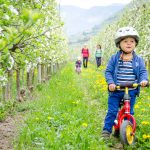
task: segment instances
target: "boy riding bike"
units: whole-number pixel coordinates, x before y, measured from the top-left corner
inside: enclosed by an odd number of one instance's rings
[[[116,48],[117,46],[120,50],[110,58],[109,62],[106,69],[105,76],[106,80],[108,84],[109,95],[108,100],[108,111],[104,121],[104,125],[102,133],[102,137],[105,139],[109,139],[110,135],[112,132],[112,128],[114,124],[114,121],[117,115],[120,102],[123,98],[124,94],[124,90],[116,90],[116,85],[129,82],[136,83],[140,83],[142,87],[146,86],[148,82],[148,76],[143,59],[139,56],[137,56],[134,50],[137,45],[138,45],[139,39],[139,35],[137,31],[134,28],[130,27],[125,27],[121,28],[117,31],[115,40]],[[130,112],[133,116],[134,112],[133,108],[136,101],[136,96],[139,95],[140,90],[139,87],[137,88],[130,88],[129,90],[129,94],[131,98],[130,103]]]

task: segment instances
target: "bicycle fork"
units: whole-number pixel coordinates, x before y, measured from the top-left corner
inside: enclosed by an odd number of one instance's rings
[[[123,97],[124,101],[124,104],[123,109],[124,113],[119,120],[119,125],[121,125],[123,119],[124,120],[129,120],[132,124],[133,125],[132,128],[133,129],[131,135],[134,135],[135,134],[136,122],[134,118],[130,113],[130,99],[128,87],[126,87],[125,90],[124,99]]]
[[[125,89],[125,93],[123,99],[123,107],[121,108],[120,109],[118,112],[117,116],[114,122],[115,124],[114,126],[116,130],[119,130],[123,120],[129,120],[132,124],[133,125],[132,128],[133,129],[131,135],[134,135],[136,126],[136,122],[134,118],[130,113],[130,97],[128,91],[129,93],[128,88],[127,86]]]

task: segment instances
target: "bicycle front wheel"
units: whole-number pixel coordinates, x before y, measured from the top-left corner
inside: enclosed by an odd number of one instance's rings
[[[135,140],[135,137],[133,133],[133,128],[132,123],[128,120],[126,120],[122,122],[120,129],[120,136],[122,144],[125,144],[130,145],[134,144]]]

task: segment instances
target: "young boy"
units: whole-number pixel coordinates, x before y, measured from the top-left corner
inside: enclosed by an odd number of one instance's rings
[[[102,133],[102,137],[106,139],[108,139],[109,138],[112,131],[113,124],[117,114],[119,106],[119,103],[123,97],[124,93],[124,91],[120,90],[115,90],[116,86],[120,84],[121,83],[129,82],[140,83],[143,88],[148,82],[148,76],[143,59],[141,57],[137,56],[134,50],[136,46],[137,46],[139,41],[139,37],[138,33],[134,28],[130,27],[123,27],[118,30],[116,34],[115,43],[116,45],[120,50],[110,58],[109,62],[106,69],[105,76],[106,80],[108,84],[109,95],[108,100],[108,110],[107,114],[105,118],[104,125]],[[131,98],[130,103],[131,110],[130,111],[133,116],[134,113],[133,108],[136,101],[136,97],[139,93],[139,88],[135,89],[136,88],[130,88],[129,93]]]
[[[81,71],[81,66],[82,64],[81,59],[82,58],[78,57],[76,62],[75,63],[75,68],[76,72],[80,73]]]

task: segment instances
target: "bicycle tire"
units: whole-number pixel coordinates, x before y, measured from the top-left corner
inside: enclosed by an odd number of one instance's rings
[[[131,145],[133,145],[135,142],[135,136],[132,134],[131,134],[133,130],[133,128],[132,123],[128,120],[124,120],[126,121],[123,121],[120,127],[120,136],[122,144]]]

